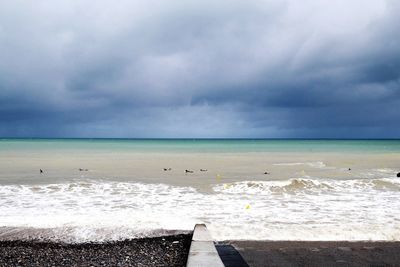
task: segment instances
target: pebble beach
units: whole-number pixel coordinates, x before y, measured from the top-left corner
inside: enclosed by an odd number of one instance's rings
[[[185,266],[191,241],[191,234],[176,235],[160,237],[136,239],[103,243],[93,243],[69,244],[50,242],[20,241],[0,241],[0,266]]]

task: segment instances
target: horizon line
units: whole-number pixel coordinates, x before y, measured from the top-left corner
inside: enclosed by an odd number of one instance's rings
[[[313,138],[305,137],[307,138],[299,137],[292,138],[286,137],[262,138],[249,138],[245,137],[241,138],[229,137],[176,137],[178,138],[172,137],[0,137],[0,140],[20,140],[24,139],[39,140],[333,140],[331,141],[338,140],[366,140],[400,140],[400,138],[327,138],[319,137]]]

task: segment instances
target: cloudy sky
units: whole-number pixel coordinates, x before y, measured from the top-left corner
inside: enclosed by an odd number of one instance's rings
[[[400,138],[400,0],[320,0],[188,1],[174,0],[166,1],[44,0],[34,1],[0,0],[0,136],[6,137],[236,137],[267,138],[271,137],[324,138]]]

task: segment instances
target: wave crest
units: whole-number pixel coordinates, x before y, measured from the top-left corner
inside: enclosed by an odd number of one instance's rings
[[[291,178],[293,179],[278,181],[247,181],[231,183],[219,184],[214,186],[213,189],[216,192],[221,192],[237,194],[261,194],[286,193],[293,194],[302,193],[309,194],[315,193],[334,192],[336,191],[342,193],[352,191],[360,191],[358,192],[373,190],[400,191],[400,180],[393,178],[369,179],[337,180],[320,179],[300,178]]]

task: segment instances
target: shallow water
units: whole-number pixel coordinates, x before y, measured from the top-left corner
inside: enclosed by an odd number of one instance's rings
[[[168,230],[191,230],[195,223],[206,223],[214,238],[221,240],[227,239],[280,240],[400,240],[400,179],[395,177],[400,168],[400,141],[381,141],[239,140],[234,141],[224,140],[50,140],[2,140],[0,146],[0,239],[31,238],[55,239],[69,242],[100,241],[159,235]],[[186,175],[185,168],[195,172]]]

